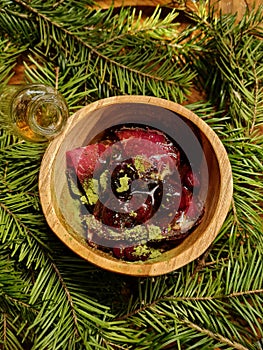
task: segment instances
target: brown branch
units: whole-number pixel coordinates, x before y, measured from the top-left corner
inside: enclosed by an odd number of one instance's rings
[[[207,329],[201,327],[187,320],[179,320],[183,323],[187,325],[191,328],[200,332],[201,333],[206,335],[213,339],[218,340],[222,343],[224,343],[238,350],[250,350],[246,347],[245,347],[239,343],[238,343],[227,338],[217,333],[213,333],[213,332]]]
[[[7,314],[5,313],[3,313],[3,341],[4,345],[6,343],[7,333]]]
[[[71,295],[61,275],[59,270],[55,264],[53,263],[52,262],[52,266],[54,270],[58,277],[59,281],[61,284],[65,293],[70,306],[70,309],[72,314],[73,320],[75,327],[75,332],[76,336],[80,336],[78,329],[78,322],[76,312],[75,312],[73,300],[72,301]]]
[[[158,299],[152,302],[153,303],[145,304],[144,306],[137,309],[130,313],[117,318],[115,319],[119,321],[124,320],[146,310],[147,309],[156,305],[160,302],[165,301],[172,301],[176,302],[181,301],[201,301],[218,300],[237,297],[242,296],[250,295],[261,294],[263,293],[263,289],[259,289],[255,290],[250,290],[239,292],[235,292],[230,294],[224,295],[209,296],[203,297],[181,297],[167,296],[161,297]]]
[[[56,67],[55,70],[55,91],[57,92],[58,91],[58,87],[59,75],[59,67]]]
[[[250,290],[242,292],[235,292],[228,295],[226,297],[230,298],[235,297],[246,295],[260,294],[263,293],[263,289],[260,289],[256,290]]]
[[[197,259],[197,263],[194,270],[192,276],[190,277],[194,278],[196,274],[206,266],[206,260],[209,254],[212,249],[212,246],[210,246],[201,257]]]
[[[226,296],[210,297],[196,297],[198,298],[191,297],[185,297],[187,298],[181,297],[177,298],[173,297],[164,297],[157,300],[136,310],[131,313],[118,318],[117,320],[124,320],[139,313],[144,311],[149,307],[155,306],[158,302],[167,300],[180,301],[192,300],[197,301],[201,301],[225,298],[231,298],[246,295],[258,294],[263,293],[263,288],[258,290],[254,290],[242,292],[238,292],[232,293]],[[234,348],[238,350],[248,350],[248,348],[237,342],[229,339],[220,334],[212,332],[212,331],[202,327],[190,321],[179,317],[177,321],[183,323],[193,329],[209,337]]]
[[[232,199],[232,205],[233,213],[235,221],[239,227],[240,223],[241,222],[239,222],[236,208],[235,203],[233,197]]]
[[[242,296],[257,294],[259,294],[263,293],[263,289],[258,289],[256,290],[250,290],[238,292],[230,293],[232,294],[222,295],[213,296],[203,297],[181,297],[177,298],[175,297],[168,297],[164,299],[167,299],[179,301],[200,301],[209,300],[224,299],[237,297]]]
[[[249,5],[247,0],[244,0],[246,6],[249,11]]]
[[[11,301],[16,304],[18,304],[24,307],[29,309],[36,314],[40,311],[38,310],[31,305],[20,300],[16,298],[11,297],[7,294],[5,294],[7,293],[3,294],[5,298],[9,299]]]
[[[249,131],[249,135],[251,135],[253,132],[255,127],[257,115],[258,96],[259,88],[259,84],[255,69],[255,67],[253,67],[253,71],[255,78],[254,98],[255,99],[254,103],[253,114],[252,123],[251,127]]]

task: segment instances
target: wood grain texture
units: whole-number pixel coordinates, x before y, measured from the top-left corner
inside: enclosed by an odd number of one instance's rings
[[[169,4],[169,0],[143,0],[112,0],[114,1],[108,0],[100,0],[95,2],[102,8],[109,8],[111,5],[115,7],[128,6],[152,6],[154,7],[161,4],[164,5],[165,5]]]
[[[117,7],[122,6],[155,6],[160,5],[175,6],[195,6],[195,1],[189,0],[182,1],[170,0],[98,0],[95,2],[103,8],[107,8],[112,5]],[[257,6],[261,5],[263,0],[212,0],[216,3],[223,9],[228,12],[232,12],[236,10],[242,9],[242,7],[251,7],[255,4]]]
[[[196,6],[194,1],[190,0],[181,1],[171,0],[97,0],[97,4],[102,8],[108,8],[112,5],[116,7],[126,6],[149,7],[155,7],[159,5],[173,7],[177,8],[177,7],[181,8],[186,7],[191,8],[194,10]],[[224,13],[233,13],[231,14],[237,13],[237,19],[239,20],[243,17],[247,7],[250,11],[254,5],[257,7],[262,4],[262,0],[222,0],[220,1],[216,0],[212,0],[212,3],[214,3],[215,7],[218,11],[222,11]]]
[[[154,97],[138,96],[122,96],[100,100],[83,108],[70,118],[64,132],[50,143],[44,156],[40,170],[39,185],[40,198],[44,214],[49,225],[56,235],[71,249],[83,258],[96,265],[105,269],[119,273],[137,276],[152,276],[164,274],[179,268],[197,258],[210,246],[218,233],[228,212],[232,197],[233,190],[231,169],[227,154],[220,140],[210,127],[194,114],[182,106],[175,103]],[[124,123],[126,111],[136,105],[137,109],[152,106],[162,107],[169,111],[175,112],[181,116],[185,121],[198,128],[209,172],[209,178],[205,213],[200,225],[177,247],[163,254],[158,258],[142,262],[131,263],[116,259],[100,251],[90,247],[85,240],[85,235],[75,213],[74,203],[69,193],[66,175],[66,164],[65,155],[66,151],[81,146],[96,135],[98,131],[108,123]],[[113,110],[113,121],[108,114],[108,110]],[[170,129],[174,123],[169,121]],[[121,112],[115,113],[115,108]],[[162,121],[167,124],[167,119]]]
[[[245,13],[247,9],[250,10],[255,6],[256,8],[261,5],[263,4],[261,0],[252,0],[254,1],[248,0],[224,0],[218,1],[214,0],[215,6],[218,11],[222,11],[222,13],[229,14],[237,14],[237,20],[241,20]]]

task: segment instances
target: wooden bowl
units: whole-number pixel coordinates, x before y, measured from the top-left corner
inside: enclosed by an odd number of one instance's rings
[[[232,177],[230,163],[226,152],[220,140],[211,128],[195,114],[178,104],[160,98],[141,96],[120,96],[100,100],[85,107],[70,117],[63,133],[50,142],[42,161],[40,172],[39,183],[40,198],[44,214],[49,225],[62,242],[80,256],[90,262],[102,268],[119,273],[137,276],[153,276],[168,273],[183,266],[197,258],[211,245],[218,233],[225,219],[229,209],[232,197]],[[86,241],[82,226],[79,219],[78,211],[69,191],[66,173],[66,152],[75,148],[85,145],[98,134],[106,128],[116,124],[122,124],[127,122],[141,123],[166,130],[190,153],[197,154],[202,165],[201,191],[205,197],[205,212],[200,224],[176,247],[163,253],[157,258],[144,261],[129,262],[118,259],[98,249],[91,247]],[[201,153],[196,152],[199,146]]]

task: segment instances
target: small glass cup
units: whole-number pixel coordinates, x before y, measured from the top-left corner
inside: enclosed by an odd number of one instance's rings
[[[63,129],[69,116],[67,104],[63,96],[52,87],[41,84],[30,84],[26,85],[7,85],[0,94],[0,117],[4,122],[4,127],[10,129],[16,134],[20,136],[24,139],[33,142],[45,142],[51,140],[60,133]]]

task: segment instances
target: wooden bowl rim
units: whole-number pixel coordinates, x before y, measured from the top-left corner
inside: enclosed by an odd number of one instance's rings
[[[49,144],[43,157],[40,169],[39,180],[39,186],[40,200],[46,220],[50,227],[60,240],[73,251],[86,260],[102,268],[118,273],[136,276],[154,276],[164,274],[177,269],[199,257],[211,244],[217,235],[226,217],[232,200],[233,186],[231,167],[226,150],[216,134],[202,119],[186,108],[174,102],[155,97],[133,95],[131,96],[123,96],[111,97],[99,100],[84,107],[70,117],[64,131]],[[93,248],[86,246],[79,240],[71,235],[61,223],[52,203],[52,168],[57,154],[64,139],[69,131],[83,118],[90,112],[109,106],[124,103],[139,103],[158,106],[172,111],[187,119],[199,128],[205,135],[213,149],[219,168],[219,173],[220,179],[224,178],[224,181],[220,181],[220,188],[217,206],[212,218],[205,230],[199,238],[196,243],[200,242],[202,247],[194,250],[192,246],[179,249],[180,245],[169,252],[177,252],[168,260],[151,260],[144,262],[140,262],[132,263],[116,259],[101,253]],[[203,237],[207,231],[209,234],[210,240],[204,240]]]

